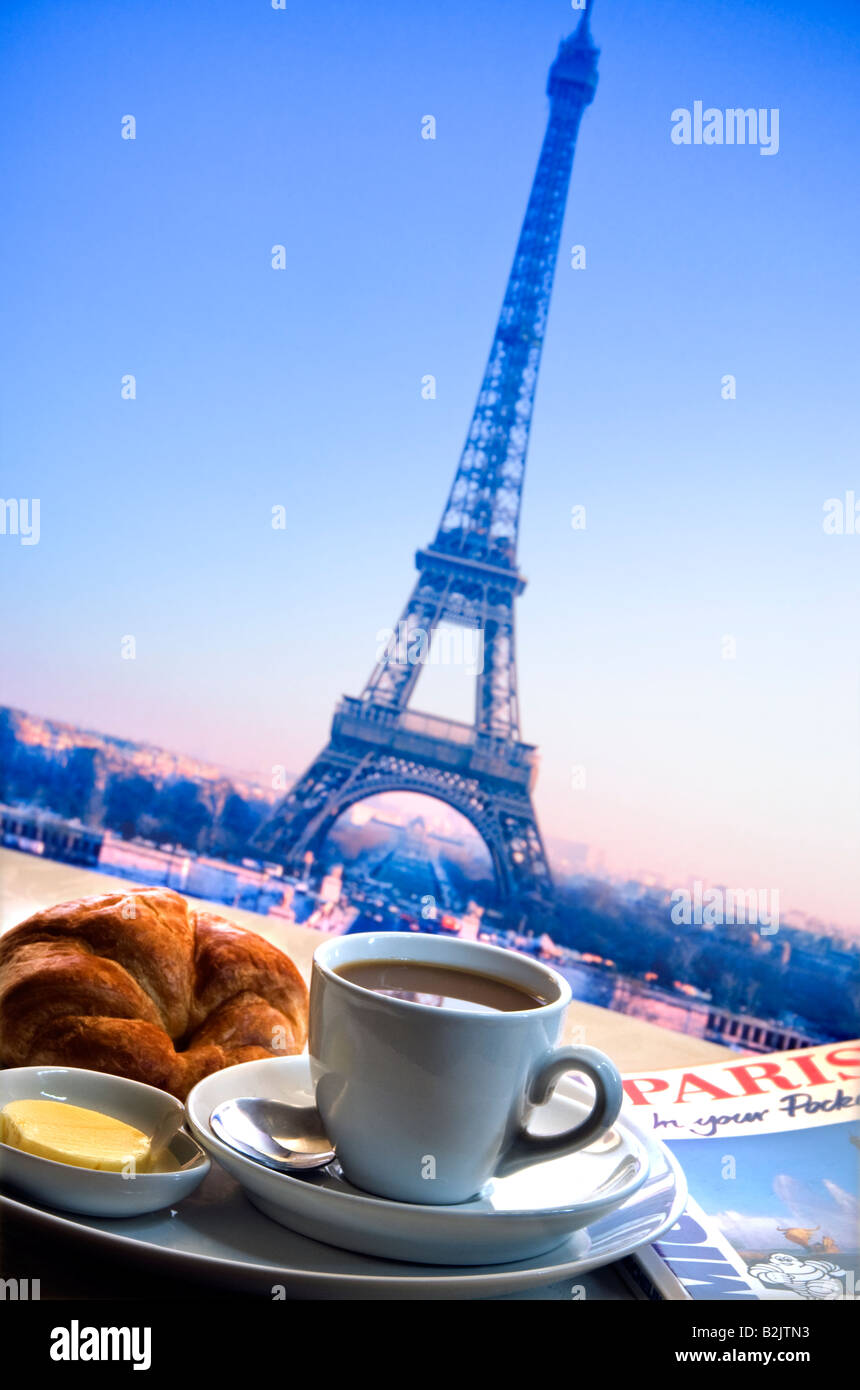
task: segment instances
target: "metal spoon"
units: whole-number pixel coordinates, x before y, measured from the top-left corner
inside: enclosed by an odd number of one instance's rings
[[[163,1161],[171,1142],[185,1121],[185,1114],[184,1109],[180,1108],[176,1110],[172,1109],[163,1115],[150,1136],[149,1161],[151,1166],[156,1169],[159,1162]]]
[[[331,1162],[335,1155],[315,1107],[292,1106],[282,1102],[252,1097],[224,1101],[213,1109],[209,1121],[211,1129],[223,1142],[245,1156],[279,1172],[293,1174],[320,1168]]]

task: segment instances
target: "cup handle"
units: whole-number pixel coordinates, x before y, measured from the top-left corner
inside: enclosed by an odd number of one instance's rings
[[[524,1126],[519,1129],[496,1170],[500,1176],[532,1163],[558,1157],[584,1147],[594,1138],[612,1125],[620,1112],[624,1094],[620,1074],[610,1058],[595,1048],[566,1046],[554,1051],[540,1064],[529,1082],[527,1100],[529,1108],[544,1104],[549,1100],[560,1077],[571,1070],[583,1072],[595,1086],[595,1099],[590,1113],[579,1123],[559,1134],[544,1136],[531,1134]]]

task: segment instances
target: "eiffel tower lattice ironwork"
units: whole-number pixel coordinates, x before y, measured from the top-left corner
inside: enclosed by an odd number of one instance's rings
[[[597,87],[597,51],[590,36],[589,0],[574,34],[562,42],[548,78],[549,119],[503,305],[467,439],[435,539],[416,555],[418,577],[394,636],[377,663],[360,698],[345,697],[336,708],[329,743],[289,791],[254,838],[258,851],[294,870],[321,845],[336,819],[356,801],[386,791],[411,791],[436,796],[469,818],[490,850],[502,910],[513,921],[552,904],[552,882],[531,799],[537,768],[536,748],[520,740],[514,640],[514,602],[525,586],[515,560],[518,525],[532,409],[579,122]],[[409,701],[424,662],[416,657],[440,623],[473,626],[482,632],[483,668],[477,676],[475,724],[456,723],[409,709]]]

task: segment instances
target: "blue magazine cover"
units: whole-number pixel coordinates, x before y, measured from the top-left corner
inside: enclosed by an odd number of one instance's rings
[[[647,1131],[665,1142],[684,1168],[691,1196],[683,1216],[662,1240],[626,1261],[625,1274],[641,1294],[654,1298],[808,1301],[857,1299],[860,1288],[860,1041],[827,1044],[769,1056],[741,1057],[693,1068],[627,1075],[625,1088],[632,1114]]]

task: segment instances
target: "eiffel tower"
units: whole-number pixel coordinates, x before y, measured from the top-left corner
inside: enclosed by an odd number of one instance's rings
[[[415,555],[418,576],[399,623],[359,698],[344,697],[335,710],[329,742],[254,836],[258,851],[296,871],[307,853],[318,850],[337,818],[356,801],[387,791],[413,791],[441,799],[470,820],[490,850],[502,915],[510,922],[526,921],[532,913],[552,911],[552,882],[531,799],[537,771],[537,748],[520,740],[514,638],[514,601],[526,585],[517,568],[516,542],[530,424],[560,236],[580,119],[596,93],[598,56],[589,29],[589,0],[574,34],[562,42],[548,78],[549,120],[491,351],[465,445],[434,541]],[[484,659],[477,680],[474,724],[464,724],[417,712],[408,706],[431,638],[441,622],[479,629]]]

